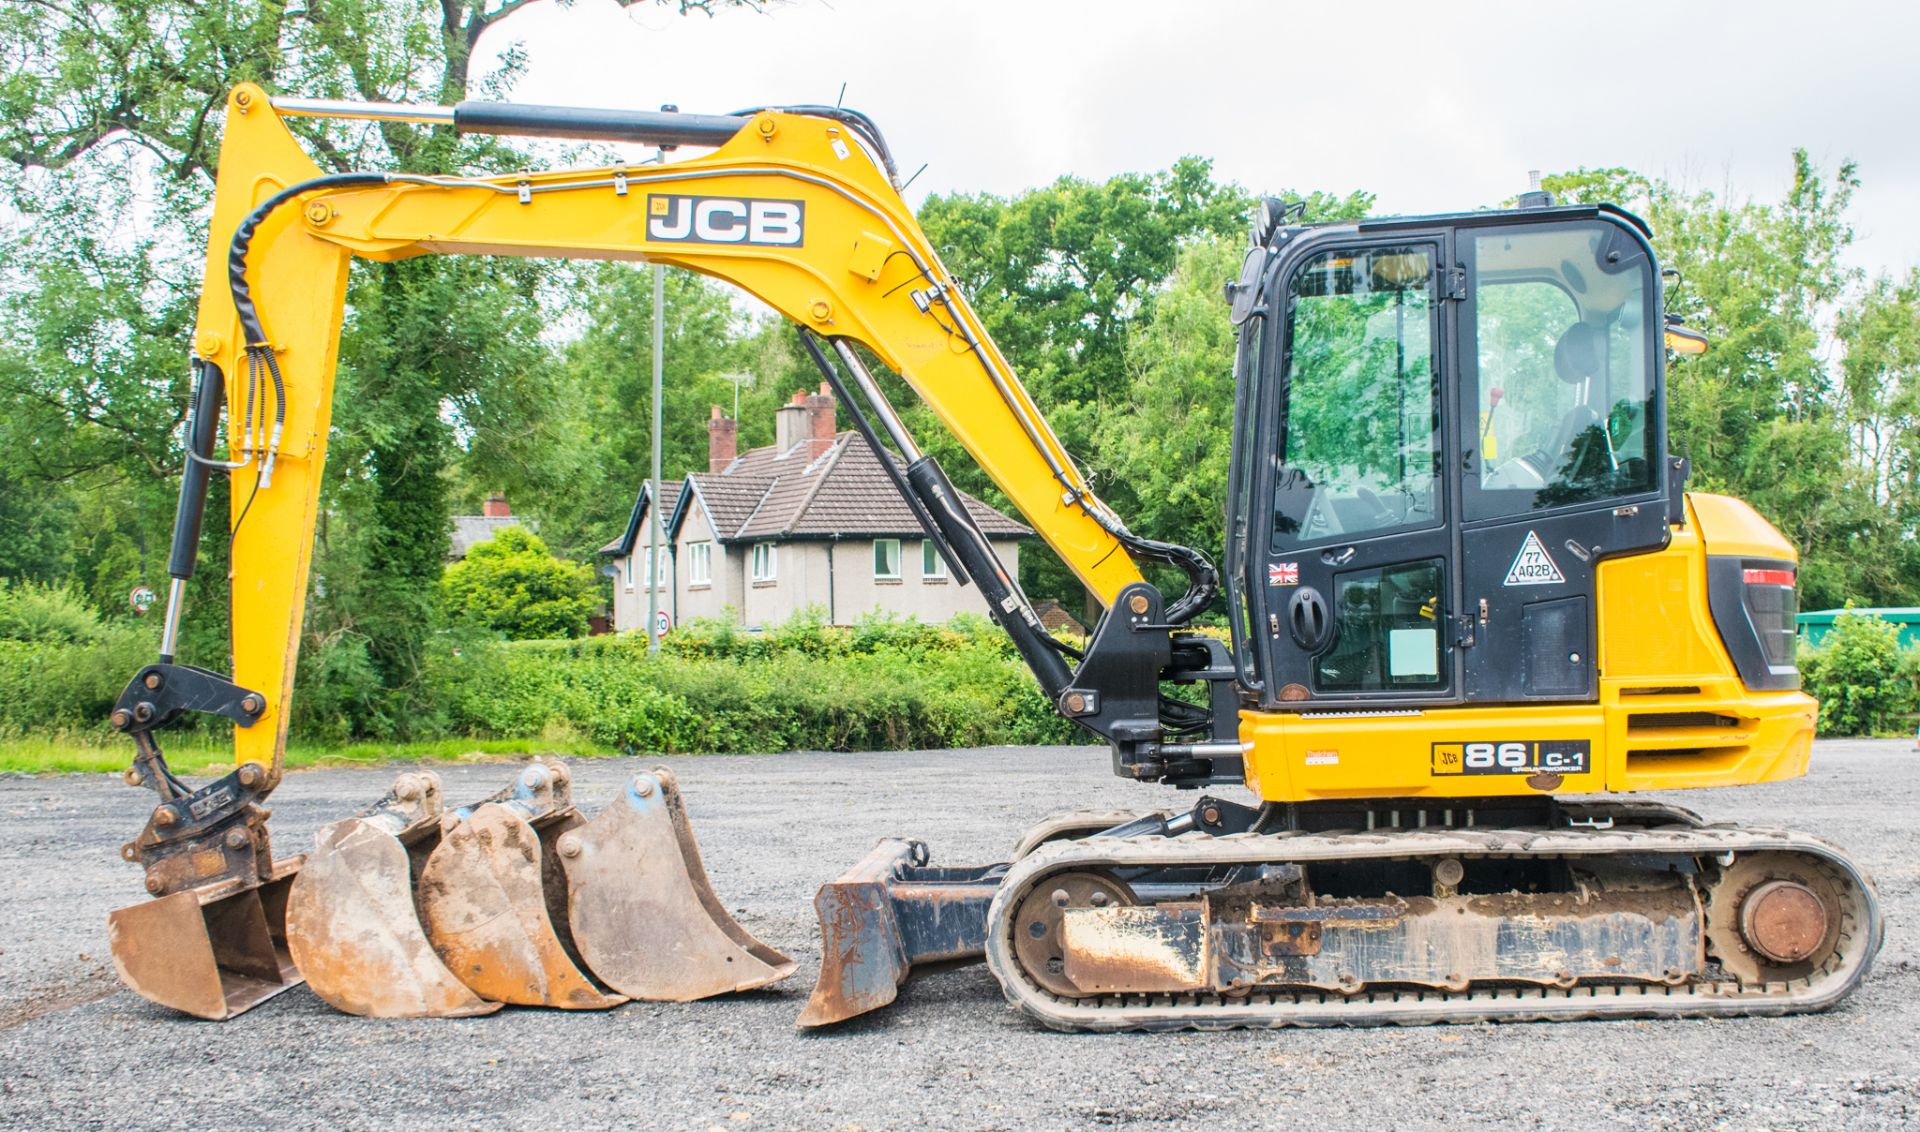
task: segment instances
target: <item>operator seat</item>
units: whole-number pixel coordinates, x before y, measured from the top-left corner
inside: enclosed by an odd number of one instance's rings
[[[1601,419],[1589,403],[1575,404],[1565,413],[1552,435],[1552,443],[1541,452],[1540,470],[1547,479],[1569,482],[1585,478],[1598,470],[1589,467]],[[1559,338],[1554,351],[1554,365],[1557,376],[1568,385],[1576,386],[1602,372],[1601,333],[1585,321],[1575,321]]]

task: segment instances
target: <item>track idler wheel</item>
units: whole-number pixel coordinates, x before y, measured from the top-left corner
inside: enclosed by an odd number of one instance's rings
[[[1066,973],[1065,915],[1068,909],[1122,907],[1138,903],[1133,892],[1124,883],[1098,872],[1074,872],[1045,880],[1026,896],[1014,914],[1014,952],[1024,970],[1041,986],[1058,996],[1081,997],[1091,993],[1074,983]]]
[[[481,804],[469,813],[446,816],[441,841],[427,861],[420,879],[420,909],[428,939],[448,969],[482,998],[510,1004],[575,1009],[604,1009],[627,1001],[622,995],[604,993],[577,964],[565,935],[565,908],[555,899],[566,891],[550,848],[552,839],[583,823],[570,801],[570,774],[562,764],[535,764],[522,771],[510,800]]]
[[[1849,906],[1843,880],[1822,863],[1791,854],[1757,853],[1742,855],[1724,869],[1712,888],[1708,908],[1708,937],[1712,952],[1729,974],[1748,986],[1808,977],[1829,960],[1838,945],[1843,910]]]
[[[664,767],[636,775],[600,816],[554,839],[565,878],[571,935],[585,964],[604,984],[631,998],[654,1001],[687,1001],[764,986],[789,976],[795,962],[754,938],[727,913],[708,881],[674,776]]]
[[[478,997],[443,965],[421,927],[414,896],[416,878],[439,840],[443,807],[439,777],[429,771],[400,774],[392,791],[368,812],[324,827],[287,897],[286,934],[291,956],[313,991],[332,1006],[351,1014],[376,1017],[470,1016],[495,1012],[501,1005]]]

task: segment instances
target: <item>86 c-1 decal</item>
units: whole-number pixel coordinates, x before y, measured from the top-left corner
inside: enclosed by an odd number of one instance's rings
[[[1590,742],[1586,740],[1556,740],[1552,741],[1533,741],[1438,743],[1432,744],[1432,772],[1436,775],[1529,775],[1544,774],[1565,775],[1586,773],[1589,769]]]

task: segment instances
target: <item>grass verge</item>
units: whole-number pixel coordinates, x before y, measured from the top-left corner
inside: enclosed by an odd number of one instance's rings
[[[386,763],[503,761],[534,753],[573,756],[610,756],[618,753],[584,740],[568,738],[449,739],[412,742],[371,742],[338,744],[290,743],[286,755],[287,767],[376,766]],[[36,774],[79,773],[119,773],[131,763],[132,744],[126,741],[103,745],[43,738],[0,739],[0,772]],[[188,775],[218,775],[232,767],[231,747],[186,735],[164,745],[169,765],[177,772]]]

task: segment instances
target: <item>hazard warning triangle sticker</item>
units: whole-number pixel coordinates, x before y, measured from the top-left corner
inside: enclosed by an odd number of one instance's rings
[[[1530,529],[1506,577],[1504,585],[1509,586],[1556,584],[1564,583],[1565,579],[1534,532]]]

